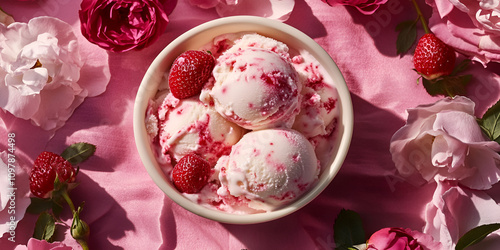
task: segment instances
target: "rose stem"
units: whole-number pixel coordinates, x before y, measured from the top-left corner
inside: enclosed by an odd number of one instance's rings
[[[70,206],[72,213],[76,212],[75,211],[75,208],[73,203],[66,190],[64,190],[63,195],[62,193],[64,199],[65,199],[69,206]]]
[[[414,5],[419,18],[421,22],[425,32],[427,34],[431,33],[431,32],[427,24],[419,7],[416,1],[417,0],[412,0],[413,5]]]

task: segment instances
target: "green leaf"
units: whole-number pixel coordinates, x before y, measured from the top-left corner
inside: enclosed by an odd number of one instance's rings
[[[422,82],[424,87],[429,94],[433,96],[441,95],[446,96],[465,95],[466,93],[466,85],[472,80],[472,75],[459,75],[455,76],[451,74],[450,76],[446,76],[436,79],[432,80],[428,80],[422,77]]]
[[[342,209],[337,217],[335,221],[334,228],[334,239],[337,249],[349,249],[356,245],[361,244],[366,242],[365,232],[363,228],[362,221],[360,217],[355,211]]]
[[[417,36],[416,20],[408,20],[410,21],[406,21],[399,23],[396,27],[396,31],[400,31],[399,32],[396,43],[397,53],[399,55],[406,53],[412,46],[415,43]]]
[[[471,60],[470,59],[466,59],[462,61],[456,66],[455,66],[451,74],[449,74],[453,76],[456,75],[461,72],[465,71],[470,65],[471,64]]]
[[[45,240],[49,242],[51,242],[55,231],[55,221],[54,217],[50,214],[46,212],[42,212],[38,218],[35,225],[35,229],[32,237],[41,240]]]
[[[416,20],[407,20],[409,21],[404,21],[400,23],[396,26],[396,31],[400,31],[399,32],[396,43],[397,53],[398,55],[406,53],[412,46],[415,43],[417,36]]]
[[[500,229],[500,223],[494,223],[492,224],[488,224],[482,225],[472,229],[463,235],[458,241],[456,245],[455,250],[462,250],[469,246],[471,246],[478,243],[488,236],[491,233],[499,229]]]
[[[60,155],[74,166],[86,160],[95,153],[96,147],[97,146],[87,143],[82,142],[80,143],[76,143],[69,146],[69,147]]]
[[[482,129],[485,133],[490,139],[499,143],[500,143],[500,101],[498,101],[498,102],[488,109],[483,116],[479,121],[479,124]]]

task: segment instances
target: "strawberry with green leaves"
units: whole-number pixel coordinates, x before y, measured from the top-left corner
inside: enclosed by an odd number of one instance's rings
[[[89,233],[89,227],[84,221],[80,219],[80,214],[83,204],[76,209],[69,195],[69,191],[77,186],[76,179],[78,171],[74,166],[84,161],[89,157],[93,155],[95,151],[95,146],[87,143],[75,143],[67,148],[61,155],[51,152],[45,151],[37,156],[30,174],[30,191],[37,198],[32,198],[30,206],[28,208],[28,212],[39,214],[35,227],[33,237],[40,240],[45,240],[51,242],[55,231],[56,222],[63,208],[62,203],[64,200],[69,206],[73,215],[73,219],[71,227],[71,234],[80,244],[84,250],[88,249],[87,240]]]
[[[459,75],[460,72],[466,69],[470,61],[466,59],[460,63],[455,65],[457,55],[456,51],[433,34],[430,30],[421,12],[416,0],[412,0],[418,15],[417,19],[403,22],[399,24],[396,28],[399,32],[397,43],[397,53],[400,54],[406,53],[413,45],[417,37],[417,32],[416,25],[419,19],[426,33],[418,40],[413,57],[414,70],[421,75],[423,85],[428,93],[433,96],[440,95],[449,96],[464,95],[466,86],[473,76],[469,75]]]
[[[54,184],[57,177],[60,183],[68,183],[66,184],[74,183],[76,179],[76,171],[74,167],[60,155],[50,152],[44,151],[36,159],[30,174],[30,190],[32,194],[40,198],[50,198],[54,189]]]

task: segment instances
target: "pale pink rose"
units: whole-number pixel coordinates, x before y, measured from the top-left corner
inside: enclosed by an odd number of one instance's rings
[[[71,25],[61,20],[51,17],[37,17],[32,19],[27,23],[15,22],[8,26],[0,24],[0,108],[21,119],[29,120],[35,125],[47,130],[60,128],[87,96],[94,96],[103,92],[109,80],[109,68],[107,74],[104,67],[92,67],[85,73],[94,73],[93,78],[86,80],[85,84],[79,84],[81,70],[84,64],[80,54],[80,46],[76,36],[73,32]]]
[[[403,250],[401,249],[410,250],[442,250],[446,249],[440,243],[435,241],[431,236],[418,231],[408,229],[393,227],[391,228],[384,228],[378,231],[371,235],[367,243],[367,250]]]
[[[458,239],[468,231],[476,227],[481,225],[500,222],[500,205],[483,191],[473,190],[457,185],[457,183],[448,181],[444,182],[437,181],[437,187],[433,196],[432,201],[427,204],[425,214],[425,219],[426,223],[423,232],[433,236],[433,238],[442,243],[447,249],[454,249]],[[500,241],[497,240],[500,235],[500,231],[496,231],[483,240],[472,249],[500,249]]]
[[[61,242],[56,242],[50,243],[44,240],[39,240],[34,238],[30,238],[26,246],[18,246],[14,249],[17,250],[73,250],[73,248],[68,246]]]
[[[389,0],[321,0],[324,2],[330,5],[330,6],[343,5],[353,6],[357,8],[360,12],[366,15],[370,15],[374,13],[380,6],[380,5],[384,4]]]
[[[429,21],[429,25],[431,29],[436,36],[457,50],[469,56],[474,60],[483,63],[484,67],[489,61],[500,62],[500,7],[499,0],[426,0],[427,4],[433,7],[433,14]]]
[[[248,15],[259,16],[282,21],[287,21],[295,5],[295,0],[189,0],[189,3],[195,6],[206,9],[215,8],[219,16],[223,17],[239,15]]]
[[[408,110],[408,116],[407,123],[393,135],[390,144],[390,150],[392,158],[399,173],[411,182],[421,184],[432,181],[435,176],[440,180],[456,180],[463,185],[476,189],[487,189],[500,180],[500,155],[496,152],[500,151],[500,145],[486,138],[479,126],[474,115],[474,102],[466,97],[458,96],[454,98],[444,98],[432,104],[419,106]]]
[[[29,192],[29,175],[20,159],[16,158],[16,154],[9,153],[8,151],[2,151],[0,154],[0,237],[10,238],[14,240],[16,239],[16,231],[17,223],[24,217],[26,209],[30,203]],[[15,143],[15,137],[8,137],[14,141],[9,143]]]

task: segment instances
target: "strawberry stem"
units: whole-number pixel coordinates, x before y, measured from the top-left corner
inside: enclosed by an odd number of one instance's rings
[[[419,18],[421,22],[425,32],[427,34],[431,33],[431,32],[423,15],[416,1],[417,0],[412,0],[412,2],[415,8]]]

